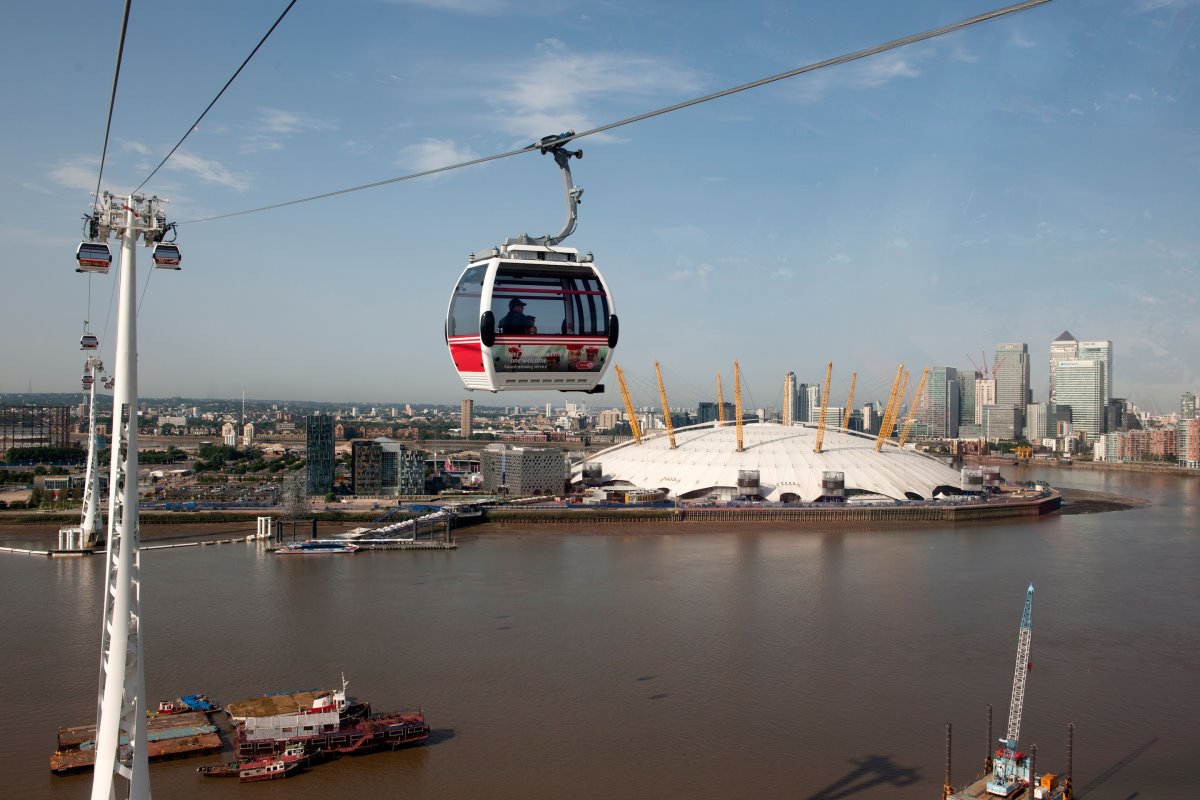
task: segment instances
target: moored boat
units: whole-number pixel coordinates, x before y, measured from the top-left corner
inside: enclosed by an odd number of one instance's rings
[[[312,539],[300,542],[295,542],[275,549],[275,554],[330,554],[353,553],[361,549],[358,545],[348,542],[337,540],[327,540]]]

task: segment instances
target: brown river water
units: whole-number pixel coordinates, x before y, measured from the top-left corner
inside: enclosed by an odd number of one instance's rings
[[[727,529],[656,526],[602,530],[488,527],[464,530],[457,552],[363,552],[352,556],[276,557],[245,543],[142,553],[146,679],[150,700],[203,691],[219,702],[277,691],[336,686],[344,672],[352,695],[371,701],[377,712],[422,706],[435,733],[425,746],[325,763],[285,781],[249,784],[200,778],[194,768],[217,756],[150,765],[155,798],[220,797],[597,798],[938,798],[944,774],[945,722],[954,723],[954,784],[972,780],[984,760],[987,704],[994,705],[994,738],[1004,734],[1025,587],[1035,583],[1033,643],[1020,743],[1038,745],[1038,771],[1062,770],[1066,757],[1066,723],[1075,722],[1075,796],[1092,800],[1195,798],[1200,779],[1200,480],[1173,476],[1015,469],[1008,478],[1046,477],[1053,485],[1145,498],[1150,506],[1108,513],[1057,515],[1029,522],[864,530],[790,529],[775,523]],[[57,559],[0,553],[0,703],[6,730],[0,741],[4,797],[88,798],[92,776],[54,777],[47,770],[57,727],[95,721],[103,558]],[[46,547],[43,531],[16,526],[0,531],[1,545]]]

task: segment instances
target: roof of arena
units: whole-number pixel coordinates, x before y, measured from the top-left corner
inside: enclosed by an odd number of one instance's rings
[[[631,441],[603,450],[589,460],[600,465],[604,484],[666,489],[670,497],[693,498],[738,486],[739,470],[758,470],[761,496],[766,500],[812,502],[822,496],[822,480],[824,471],[843,472],[846,494],[872,493],[899,500],[932,498],[944,486],[956,492],[960,484],[960,473],[943,463],[910,447],[901,449],[889,443],[878,453],[874,448],[875,436],[826,427],[820,453],[815,453],[816,424],[755,423],[743,425],[743,452],[736,452],[736,426],[731,423],[704,423],[675,430],[676,447],[672,450],[666,432],[642,440],[640,446]],[[582,466],[576,466],[571,479],[578,480]]]

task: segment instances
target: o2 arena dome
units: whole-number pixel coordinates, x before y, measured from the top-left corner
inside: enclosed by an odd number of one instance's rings
[[[743,425],[743,452],[737,452],[737,431],[734,423],[704,423],[674,430],[675,449],[665,432],[636,444],[632,441],[603,450],[588,460],[588,482],[608,486],[666,490],[669,498],[726,500],[748,495],[771,501],[804,502],[872,495],[897,500],[926,500],[942,494],[960,494],[960,473],[938,460],[910,448],[901,449],[887,442],[879,453],[874,450],[875,436],[826,427],[820,453],[814,452],[817,433],[816,425],[803,424],[755,423]],[[581,480],[582,464],[573,469],[572,481]]]

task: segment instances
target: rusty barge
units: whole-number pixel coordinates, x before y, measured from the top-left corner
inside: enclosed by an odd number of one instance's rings
[[[217,728],[203,711],[189,711],[184,713],[157,714],[147,719],[147,753],[150,761],[156,761],[219,753],[223,747]],[[57,748],[50,760],[50,770],[57,775],[68,775],[94,769],[96,753],[95,749],[96,725],[90,725],[58,728]],[[122,731],[120,741],[123,752],[128,746],[128,736]]]

